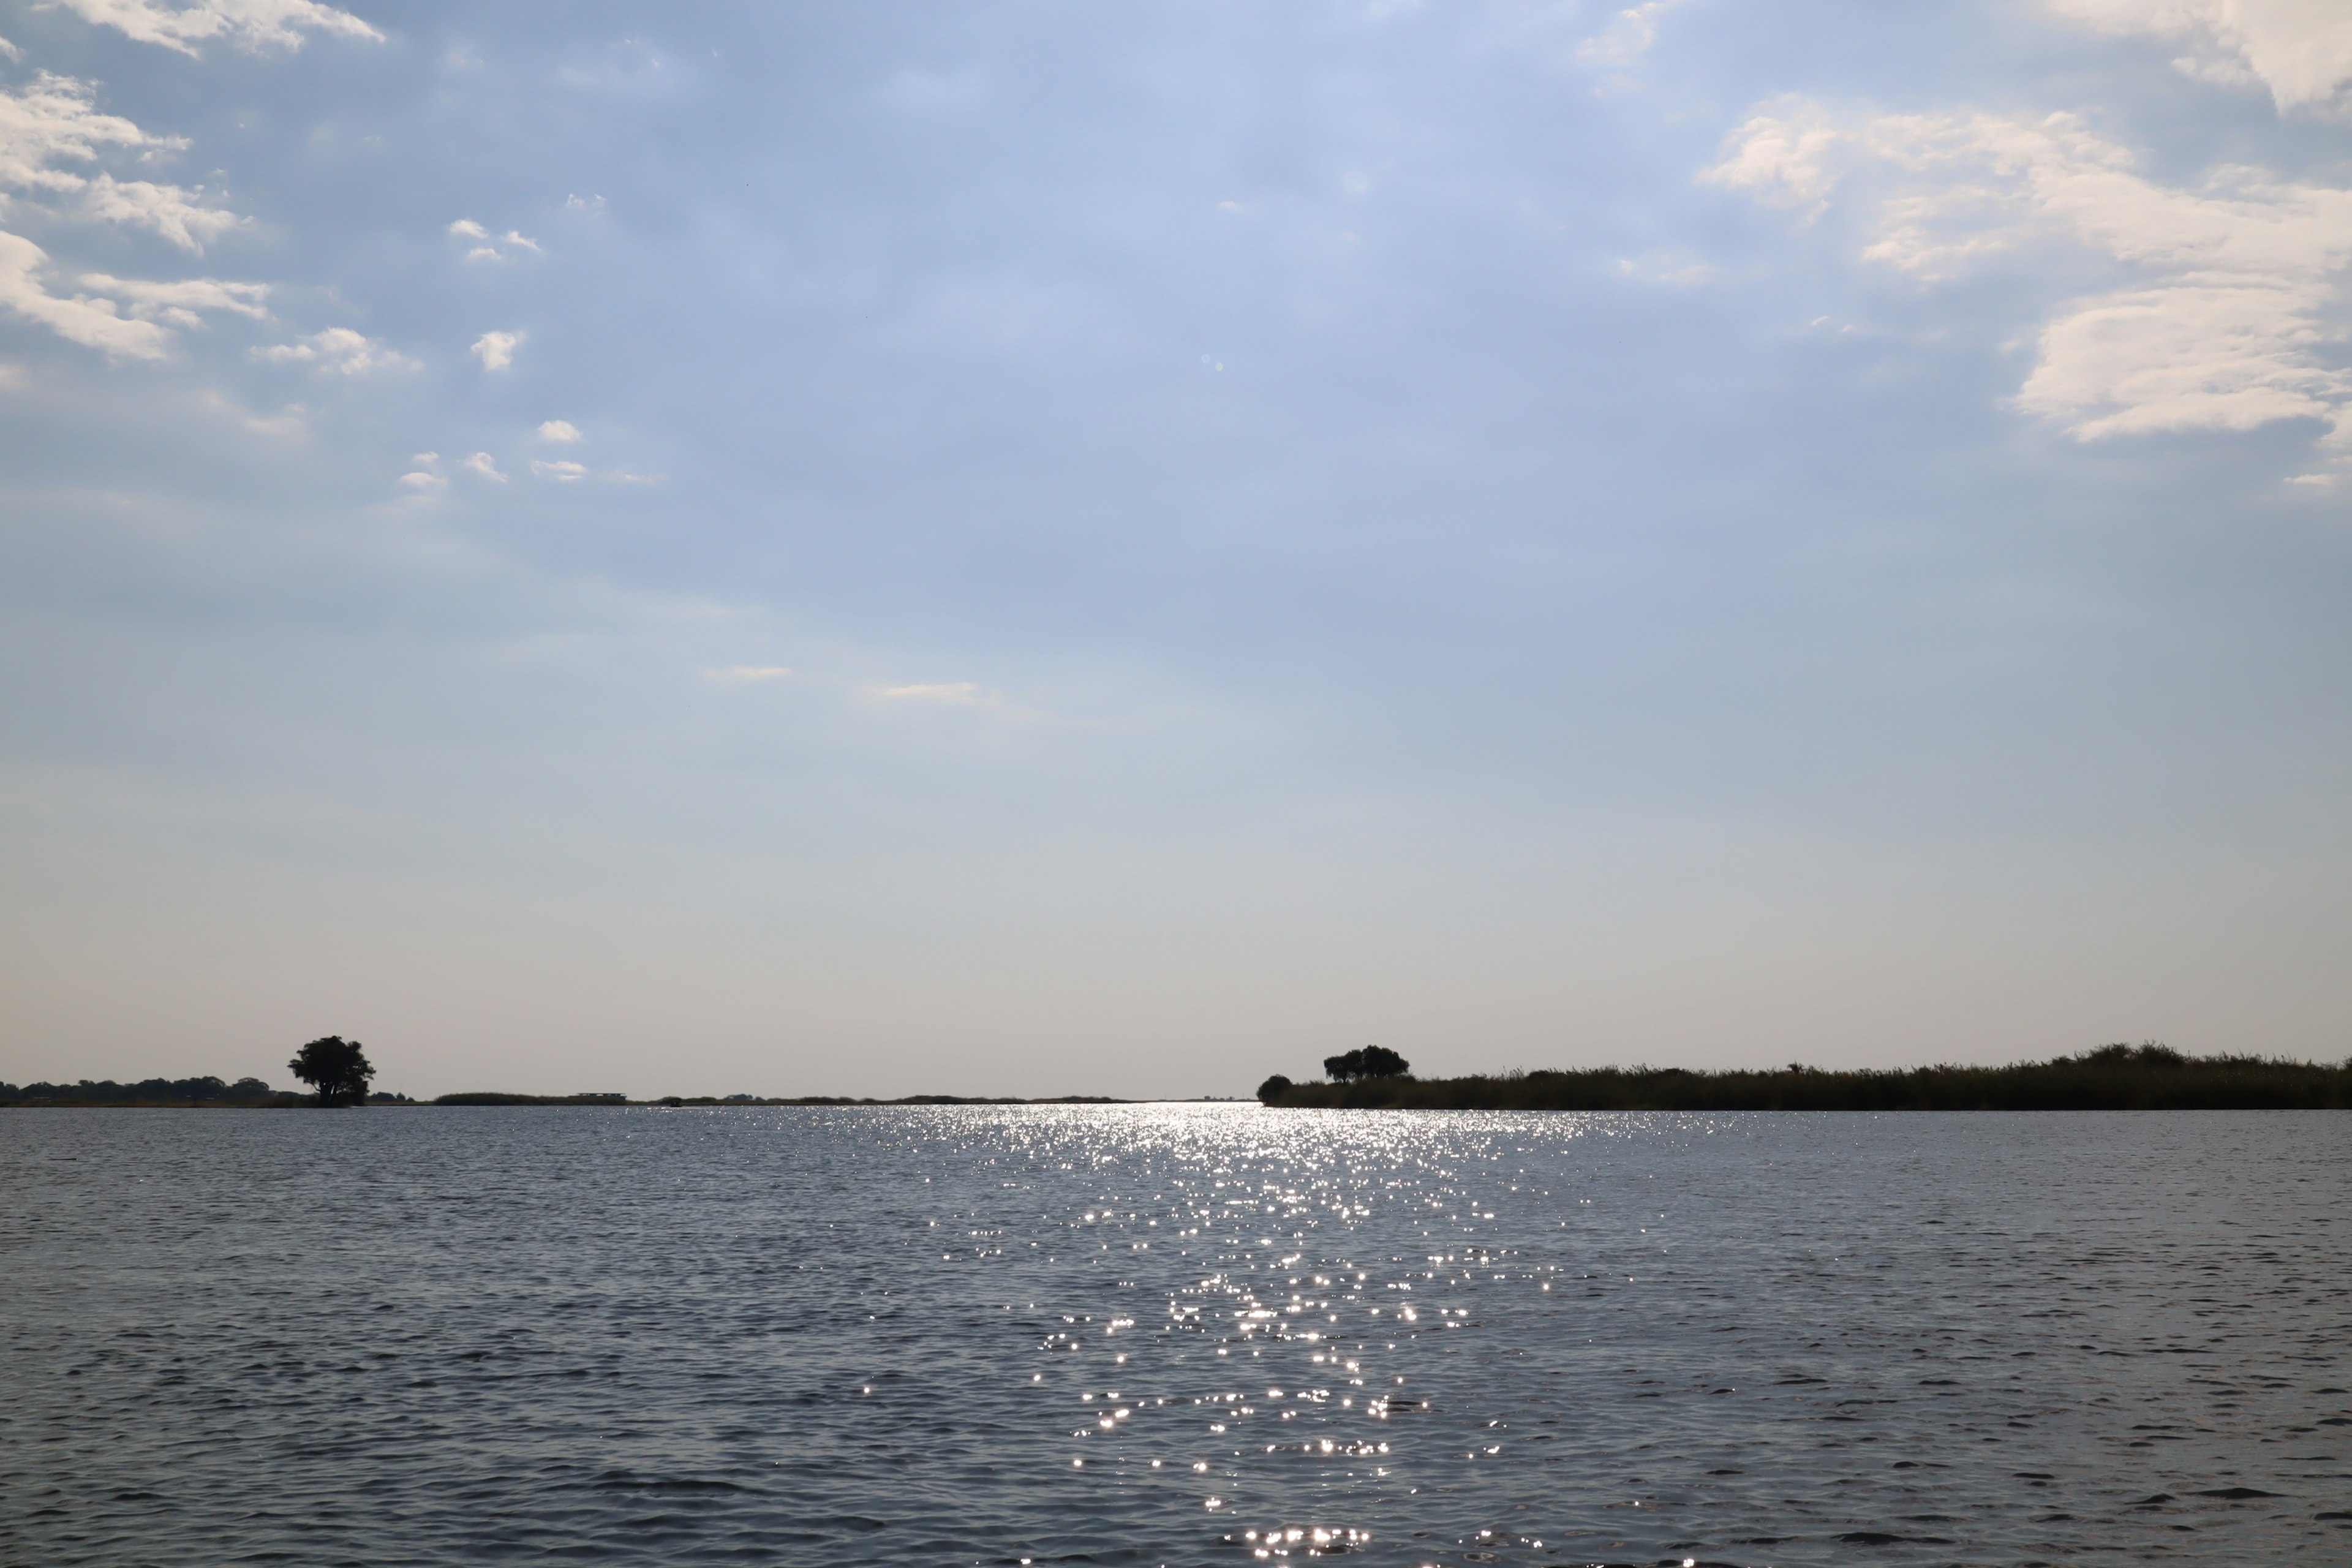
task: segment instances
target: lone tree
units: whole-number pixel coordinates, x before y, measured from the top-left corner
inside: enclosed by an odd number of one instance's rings
[[[1264,1103],[1271,1103],[1295,1086],[1292,1080],[1285,1075],[1277,1073],[1267,1078],[1259,1087],[1256,1092],[1257,1098]]]
[[[320,1105],[364,1103],[375,1068],[369,1063],[359,1042],[331,1036],[315,1039],[303,1046],[288,1066],[295,1077],[315,1089]]]
[[[1409,1072],[1409,1062],[1395,1051],[1374,1045],[1325,1058],[1323,1066],[1326,1076],[1337,1083],[1364,1079],[1405,1077]]]

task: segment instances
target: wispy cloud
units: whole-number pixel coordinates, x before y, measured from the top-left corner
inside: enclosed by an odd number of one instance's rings
[[[2021,410],[2056,422],[2081,439],[2194,429],[2245,430],[2288,418],[2321,419],[2339,443],[2351,434],[2352,381],[2335,365],[2347,335],[2332,306],[2352,251],[2352,191],[2274,179],[2246,168],[2225,168],[2196,186],[2167,185],[2140,172],[2135,155],[2065,113],[2032,120],[1978,113],[1874,117],[1844,122],[1809,101],[1789,100],[1748,121],[1704,180],[1821,211],[1838,197],[1849,176],[1867,171],[1853,199],[1871,234],[1861,256],[1929,282],[1953,278],[1995,256],[2053,241],[2082,247],[2137,276],[2128,286],[2063,302],[2040,328],[2038,362],[2016,396]]]
[[[476,452],[464,460],[462,466],[471,472],[501,484],[508,482],[509,476],[499,470],[492,454],[486,452]]]
[[[403,371],[419,368],[418,362],[387,347],[383,342],[347,328],[332,328],[307,336],[294,342],[253,350],[254,358],[270,363],[311,364],[321,370],[350,375],[361,375],[381,371]]]
[[[249,221],[237,214],[201,205],[202,190],[141,181],[121,182],[103,173],[86,189],[83,208],[90,216],[152,231],[192,253],[201,254],[206,242]]]
[[[887,700],[940,703],[975,705],[993,700],[993,693],[985,693],[971,682],[920,683],[875,689],[874,695]]]
[[[723,668],[704,669],[701,673],[705,679],[721,682],[759,682],[779,680],[792,677],[791,668],[776,666],[734,666]]]
[[[1577,50],[1578,58],[1589,64],[1621,68],[1629,66],[1646,54],[1656,39],[1658,25],[1663,16],[1681,4],[1683,0],[1645,0],[1641,4],[1620,11],[1603,29],[1584,40]]]
[[[396,484],[405,491],[414,495],[432,495],[446,489],[448,479],[438,472],[439,458],[436,452],[427,451],[416,454],[410,459],[411,468],[397,479]]]
[[[265,284],[204,279],[161,282],[123,279],[102,274],[84,274],[80,280],[84,288],[124,301],[131,316],[142,320],[161,320],[184,328],[200,325],[200,311],[224,311],[266,321],[269,314],[264,303],[270,288]]]
[[[557,419],[542,422],[537,428],[537,434],[542,440],[558,444],[570,444],[581,442],[584,438],[581,431],[568,421]]]
[[[18,236],[0,231],[0,308],[44,326],[68,341],[90,347],[115,358],[160,359],[166,353],[173,336],[167,329],[152,321],[124,318],[112,300],[51,295],[39,276],[48,266],[47,257],[37,245]]]
[[[449,224],[448,231],[452,237],[478,242],[467,251],[467,259],[470,261],[506,261],[521,252],[542,253],[542,246],[511,228],[505,235],[497,235],[474,219],[460,219]]]
[[[2184,46],[2189,51],[2173,62],[2176,68],[2200,79],[2263,87],[2282,112],[2299,110],[2352,113],[2352,12],[2338,0],[2049,0],[2052,9],[2065,18],[2112,35],[2148,37]]]
[[[486,371],[495,372],[510,368],[516,350],[523,340],[524,333],[494,331],[483,333],[471,346],[469,351],[478,357]]]
[[[90,182],[85,175],[57,166],[61,163],[93,163],[105,149],[179,150],[187,144],[182,139],[152,136],[128,119],[98,111],[92,85],[76,79],[43,71],[25,89],[0,92],[0,184],[20,190],[64,193],[82,191]]]
[[[1647,256],[1620,258],[1615,268],[1620,276],[1634,281],[1675,288],[1690,288],[1715,281],[1720,275],[1720,268],[1685,255],[1654,253]]]
[[[247,220],[202,203],[203,191],[146,181],[121,181],[101,170],[92,174],[67,165],[92,163],[110,152],[135,152],[143,156],[183,149],[184,140],[150,135],[131,121],[98,111],[90,84],[45,71],[21,90],[0,90],[0,184],[48,206],[51,218],[70,225],[75,219],[149,229],[194,254],[207,241]],[[194,326],[205,310],[225,310],[261,318],[265,286],[208,279],[151,283],[88,273],[80,283],[99,296],[54,294],[40,275],[50,266],[47,252],[19,235],[0,235],[0,269],[5,276],[0,305],[72,341],[120,358],[162,358],[172,338],[165,325]]]
[[[574,482],[588,477],[584,465],[573,461],[533,459],[530,463],[530,469],[535,476],[564,482]]]
[[[155,0],[53,0],[54,4],[94,24],[115,28],[134,40],[159,45],[194,57],[202,44],[220,39],[248,49],[299,48],[308,31],[381,42],[383,35],[353,15],[314,0],[200,0],[185,6],[160,4]]]

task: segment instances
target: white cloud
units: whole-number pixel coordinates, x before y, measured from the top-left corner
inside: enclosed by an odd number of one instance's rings
[[[584,198],[575,194],[567,195],[563,210],[574,212],[595,212],[604,210],[607,205],[604,197],[600,195]]]
[[[229,211],[202,206],[194,198],[203,195],[201,188],[192,192],[180,186],[142,182],[119,182],[102,173],[85,193],[83,206],[91,216],[152,230],[191,252],[201,254],[206,241],[249,221]]]
[[[1643,257],[1620,258],[1616,265],[1619,275],[1632,280],[1675,288],[1690,288],[1716,281],[1720,276],[1720,268],[1683,255],[1654,253]]]
[[[494,458],[487,452],[476,452],[464,460],[462,465],[466,469],[499,483],[507,483],[509,477],[497,468]]]
[[[22,58],[23,52],[20,47],[4,37],[0,37],[0,58],[14,61]]]
[[[382,42],[383,35],[356,16],[316,0],[197,0],[196,4],[174,6],[152,0],[53,0],[92,24],[114,27],[134,40],[159,45],[194,56],[201,43],[221,38],[251,50],[268,47],[299,48],[306,30]]]
[[[2038,362],[2017,396],[2022,410],[2057,422],[2079,438],[2195,429],[2244,430],[2286,418],[2315,417],[2352,438],[2352,379],[2330,365],[2349,337],[2336,300],[2352,250],[2352,191],[2277,180],[2246,168],[2225,168],[2195,188],[2161,184],[2138,172],[2132,153],[2063,114],[2035,121],[1985,114],[1895,116],[1843,123],[1801,101],[1753,119],[1735,132],[1727,157],[1701,177],[1720,184],[1824,207],[1851,182],[1871,236],[1862,256],[1928,281],[1952,277],[1996,254],[2063,242],[2112,261],[2132,279],[2123,288],[2060,303],[2040,330]]]
[[[0,91],[0,184],[20,189],[65,193],[83,190],[89,183],[83,175],[53,166],[62,161],[91,163],[105,147],[173,151],[186,145],[183,140],[151,136],[130,120],[97,111],[90,84],[44,71],[30,85],[18,91]]]
[[[490,331],[483,333],[471,346],[470,352],[478,357],[486,371],[499,371],[511,367],[515,350],[525,335],[520,332]]]
[[[269,285],[205,279],[160,282],[122,279],[101,274],[86,274],[79,279],[87,289],[126,301],[130,316],[142,321],[161,320],[184,328],[200,325],[200,310],[226,311],[265,321],[270,318],[264,303]]]
[[[120,181],[101,170],[94,177],[59,164],[93,162],[108,150],[171,151],[185,146],[181,140],[151,136],[127,119],[98,112],[89,84],[46,71],[19,91],[0,91],[0,185],[39,197],[80,196],[65,215],[150,229],[192,252],[201,252],[205,242],[246,221],[232,213],[200,205],[202,192],[143,181]],[[89,274],[81,282],[105,298],[53,295],[37,275],[49,265],[46,253],[20,236],[0,235],[0,268],[6,308],[74,341],[117,357],[158,358],[165,353],[172,336],[164,325],[194,326],[203,310],[226,310],[263,319],[264,286],[208,279],[158,284]]]
[[[2053,9],[2069,19],[2112,35],[2150,37],[2180,43],[2191,51],[2173,63],[2185,73],[2210,80],[2266,87],[2279,110],[2352,111],[2352,10],[2340,0],[2048,0]]]
[[[583,439],[582,433],[567,420],[552,419],[542,423],[536,430],[541,439],[553,443],[565,444],[578,443]]]
[[[746,682],[776,680],[789,678],[793,672],[789,668],[767,666],[736,666],[721,668],[706,669],[701,672],[705,679],[726,682]]]
[[[1581,42],[1577,51],[1579,58],[1589,63],[1619,68],[1629,66],[1648,51],[1655,40],[1659,18],[1680,4],[1682,0],[1647,0],[1618,13],[1604,29]]]
[[[374,340],[349,328],[331,328],[300,339],[296,342],[252,351],[256,358],[266,362],[311,363],[320,369],[357,376],[382,370],[415,370],[419,363],[389,348],[380,340]]]
[[[888,700],[924,701],[957,704],[976,704],[989,701],[991,697],[971,682],[921,683],[876,689],[876,695]]]
[[[446,488],[448,481],[444,476],[419,470],[408,472],[400,476],[397,484],[413,490],[426,493],[436,492]]]
[[[1772,105],[1772,112],[1753,117],[1733,132],[1726,160],[1700,174],[1701,181],[1746,191],[1784,205],[1805,205],[1820,212],[1839,177],[1830,167],[1846,136],[1821,107],[1801,99],[1785,99]]]
[[[539,243],[511,229],[502,236],[495,235],[481,224],[474,220],[462,218],[450,223],[448,232],[451,236],[482,242],[467,251],[467,259],[470,261],[486,260],[496,261],[512,259],[512,252],[526,250],[534,253],[542,253],[542,247]]]
[[[169,330],[150,321],[124,318],[112,300],[80,297],[62,298],[49,293],[38,275],[47,265],[47,254],[27,239],[0,231],[0,308],[47,327],[64,338],[119,358],[161,359],[173,340]]]
[[[563,482],[577,481],[586,477],[585,468],[577,462],[562,460],[551,461],[534,459],[530,462],[531,472],[536,476]]]

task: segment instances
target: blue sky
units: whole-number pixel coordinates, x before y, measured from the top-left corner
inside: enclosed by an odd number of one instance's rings
[[[1371,1041],[1433,1072],[1544,1064],[2000,1061],[2155,1036],[2188,1048],[2343,1057],[2352,468],[2352,20],[2331,0],[2016,0],[1989,4],[1302,5],[334,7],[310,0],[61,0],[0,15],[0,1078],[261,1072],[321,1032],[362,1037],[394,1089],[1226,1094]]]

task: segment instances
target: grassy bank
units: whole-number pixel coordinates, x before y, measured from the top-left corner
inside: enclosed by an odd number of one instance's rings
[[[2003,1110],[2352,1109],[2352,1063],[2324,1066],[2250,1057],[2189,1058],[2158,1046],[2110,1046],[2084,1055],[2002,1067],[1936,1066],[1897,1070],[1825,1071],[1795,1067],[1777,1070],[1697,1072],[1679,1068],[1613,1068],[1426,1079],[1402,1078],[1296,1084],[1265,1097],[1265,1104],[1288,1108],[1615,1110]]]

